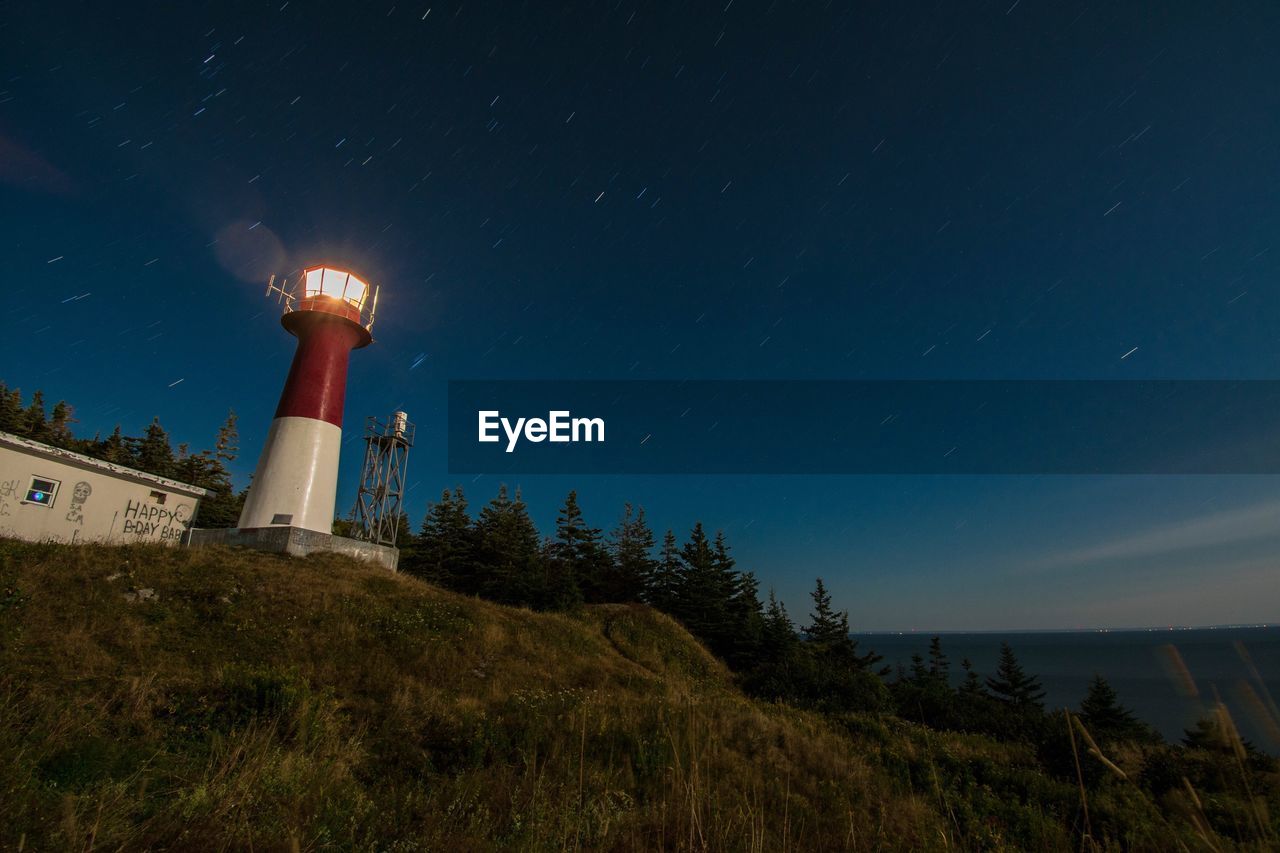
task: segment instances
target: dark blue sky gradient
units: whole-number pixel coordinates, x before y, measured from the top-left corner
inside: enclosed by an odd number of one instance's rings
[[[555,6],[501,3],[275,3],[8,5],[0,29],[0,233],[8,279],[0,377],[76,403],[81,430],[138,429],[157,414],[177,440],[205,447],[230,406],[241,414],[243,483],[260,448],[293,347],[261,293],[267,276],[319,261],[347,265],[383,286],[374,346],[353,355],[339,511],[354,498],[362,417],[403,406],[420,424],[410,475],[413,517],[445,486],[445,379],[1277,378],[1280,205],[1280,8],[1273,3],[1121,5],[1034,2],[936,5],[771,3]],[[567,488],[578,487],[592,522],[608,527],[626,498],[647,506],[655,526],[724,528],[740,559],[803,615],[813,576],[824,575],[857,628],[1004,628],[1268,621],[1280,614],[1280,491],[1272,478],[544,477],[519,483],[545,530]],[[498,485],[483,478],[462,484],[478,506]]]

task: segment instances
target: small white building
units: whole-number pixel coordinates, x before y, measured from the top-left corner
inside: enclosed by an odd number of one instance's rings
[[[205,489],[124,467],[6,433],[0,431],[0,535],[34,541],[181,544],[202,499],[213,494]]]

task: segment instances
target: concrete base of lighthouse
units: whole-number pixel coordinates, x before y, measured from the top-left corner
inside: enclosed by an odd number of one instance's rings
[[[337,553],[377,564],[391,571],[397,571],[400,550],[396,548],[291,526],[274,526],[272,527],[213,529],[190,529],[184,543],[193,548],[216,546],[246,547],[255,550],[301,557],[316,553]]]

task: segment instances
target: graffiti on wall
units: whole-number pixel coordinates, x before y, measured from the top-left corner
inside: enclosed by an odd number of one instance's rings
[[[0,516],[7,516],[11,515],[11,510],[9,501],[18,499],[20,494],[20,485],[21,481],[18,479],[9,479],[11,480],[0,481]]]
[[[65,517],[67,521],[83,526],[84,517],[83,506],[92,493],[92,486],[87,481],[80,481],[74,486],[69,509]]]
[[[123,513],[123,524],[122,533],[128,536],[162,542],[181,540],[191,521],[193,508],[188,504],[179,504],[171,510],[163,506],[129,499]]]

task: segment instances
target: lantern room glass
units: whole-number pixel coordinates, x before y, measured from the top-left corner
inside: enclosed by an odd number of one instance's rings
[[[343,301],[358,308],[362,307],[368,293],[368,285],[362,280],[347,272],[326,267],[319,267],[306,270],[304,278],[304,298],[313,298],[319,296],[329,296]]]

